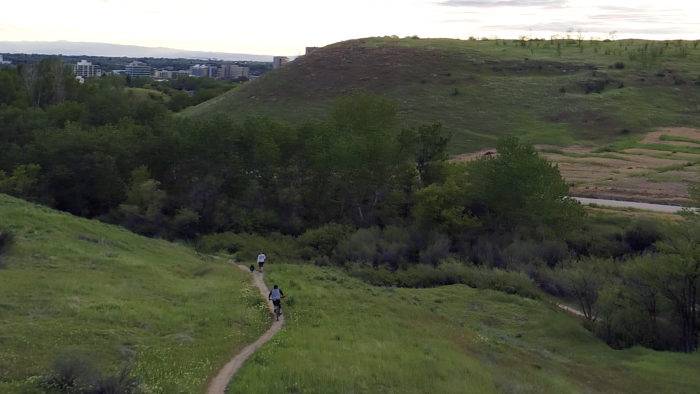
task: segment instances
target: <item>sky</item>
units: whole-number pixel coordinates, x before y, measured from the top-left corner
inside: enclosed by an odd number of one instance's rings
[[[588,38],[700,39],[700,0],[463,0],[136,0],[43,0],[21,1],[3,0],[0,16],[0,41],[52,41],[61,40],[169,47],[181,49],[273,55],[294,55],[303,53],[306,46],[322,46],[347,39],[387,35],[454,38],[483,37],[516,38],[523,36],[548,38],[553,35],[582,34]]]

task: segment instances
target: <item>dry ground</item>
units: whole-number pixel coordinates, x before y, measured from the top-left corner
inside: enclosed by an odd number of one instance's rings
[[[665,128],[647,134],[637,142],[618,148],[601,150],[593,147],[579,146],[558,147],[543,145],[536,146],[541,154],[558,165],[563,176],[571,185],[573,195],[583,197],[617,199],[654,203],[689,204],[688,184],[700,182],[700,130],[688,128]],[[470,160],[495,151],[494,149],[485,149],[478,152],[457,156],[456,160]]]

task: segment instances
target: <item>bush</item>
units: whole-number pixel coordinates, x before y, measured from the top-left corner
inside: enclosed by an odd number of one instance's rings
[[[412,254],[412,234],[406,228],[394,226],[389,226],[382,230],[376,227],[358,230],[352,234],[344,241],[339,243],[334,255],[334,260],[338,263],[343,264],[347,262],[359,262],[370,263],[375,266],[385,264],[395,269],[409,261]]]
[[[352,227],[345,225],[333,223],[330,223],[318,228],[309,230],[302,234],[298,239],[299,243],[303,247],[311,248],[316,255],[331,256],[340,242],[347,238],[353,231]]]
[[[122,368],[117,374],[104,374],[100,372],[93,359],[82,353],[70,351],[60,354],[54,361],[51,373],[45,377],[41,383],[42,388],[50,392],[85,394],[134,394],[142,392],[139,379],[133,376],[129,368]]]
[[[72,351],[59,354],[53,362],[52,371],[44,380],[42,386],[47,389],[65,393],[82,393],[89,392],[97,383],[99,379],[99,371],[93,360],[84,354]]]
[[[426,264],[437,265],[442,260],[448,257],[451,244],[449,238],[439,233],[427,246],[424,250],[420,251],[419,259],[422,264]]]
[[[14,238],[13,234],[8,230],[0,229],[0,268],[3,264],[3,256],[7,251],[13,242]]]
[[[625,68],[625,66],[624,62],[617,62],[613,64],[613,66],[614,68],[620,70]]]
[[[541,294],[536,285],[525,274],[484,267],[479,267],[452,260],[448,260],[436,267],[423,264],[414,265],[403,270],[391,271],[385,268],[373,268],[366,265],[355,265],[350,268],[350,274],[374,285],[419,288],[432,287],[455,284],[464,284],[474,288],[501,291],[511,294],[517,294],[524,297],[538,299]]]
[[[641,252],[645,251],[653,246],[655,242],[661,240],[662,236],[659,226],[656,222],[649,220],[639,220],[624,232],[623,239],[632,251],[637,252]]]
[[[239,260],[253,260],[260,252],[264,252],[270,259],[288,259],[295,260],[299,259],[300,253],[298,244],[294,238],[277,233],[273,233],[265,236],[253,234],[225,232],[216,234],[206,235],[198,239],[196,243],[196,249],[201,252],[206,253],[227,253]]]

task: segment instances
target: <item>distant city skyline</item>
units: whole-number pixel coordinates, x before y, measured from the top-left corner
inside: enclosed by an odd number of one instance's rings
[[[304,53],[306,46],[322,46],[347,39],[387,35],[460,38],[475,37],[516,38],[520,36],[543,37],[583,34],[587,38],[700,39],[700,1],[667,0],[662,2],[642,0],[454,0],[310,0],[253,2],[205,0],[195,2],[176,0],[36,0],[32,2],[11,2],[3,5],[3,11],[0,15],[0,41],[82,41],[221,52],[292,56]]]

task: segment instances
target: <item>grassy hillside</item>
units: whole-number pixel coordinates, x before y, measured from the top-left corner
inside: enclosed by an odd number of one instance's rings
[[[469,41],[447,39],[369,38],[334,44],[299,58],[285,67],[241,88],[187,110],[186,116],[205,116],[217,113],[239,118],[253,114],[264,114],[277,118],[294,121],[324,116],[335,97],[357,91],[367,91],[392,97],[398,102],[402,118],[406,124],[440,121],[455,134],[451,149],[455,154],[492,146],[498,136],[508,133],[518,134],[536,143],[558,144],[610,142],[622,136],[628,137],[663,126],[700,126],[700,48],[697,42],[659,42],[637,41],[595,42],[569,40],[520,42],[511,40]]]
[[[200,390],[211,375],[237,350],[258,336],[266,328],[269,319],[256,291],[248,285],[248,277],[222,261],[205,260],[186,247],[138,236],[118,227],[78,218],[0,194],[0,227],[13,231],[15,240],[0,270],[0,392],[5,393],[35,387],[40,377],[49,373],[56,357],[65,353],[79,353],[93,359],[96,367],[107,373],[114,373],[125,365],[132,365],[133,374],[141,378],[146,388],[155,393],[190,393]]]
[[[307,266],[271,265],[268,272],[268,283],[278,283],[287,295],[287,324],[283,331],[248,362],[228,390],[233,393],[302,392],[307,393],[388,392],[484,393],[489,392],[696,392],[700,389],[700,353],[690,355],[656,352],[639,348],[622,351],[612,350],[583,328],[577,320],[542,302],[491,291],[476,290],[463,286],[449,286],[431,289],[400,289],[372,287],[349,277],[337,270]]]

